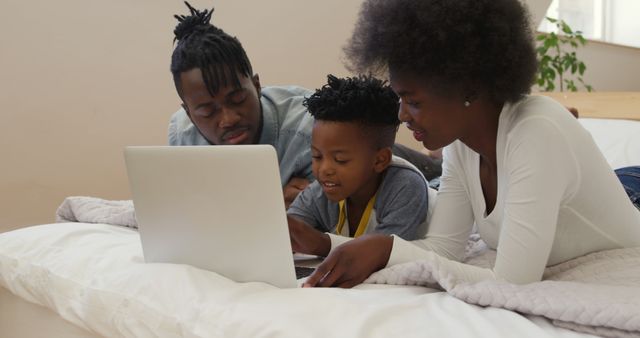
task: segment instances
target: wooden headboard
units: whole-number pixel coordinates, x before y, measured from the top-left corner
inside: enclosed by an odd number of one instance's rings
[[[593,118],[640,120],[640,92],[541,92],[533,94],[547,96],[553,98],[568,107],[574,107],[578,109],[580,117]]]

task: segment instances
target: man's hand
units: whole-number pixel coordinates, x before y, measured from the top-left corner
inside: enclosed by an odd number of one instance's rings
[[[574,115],[575,118],[578,118],[579,117],[579,113],[577,109],[578,108],[572,107],[566,107],[572,115]]]
[[[287,216],[290,238],[293,251],[296,252],[320,256],[327,256],[331,248],[331,242],[329,236],[317,230],[303,222],[291,216]]]
[[[329,255],[308,278],[302,287],[326,287],[335,286],[345,288],[350,288],[361,283],[373,273],[385,267],[389,259],[393,243],[393,237],[386,235],[373,234],[369,235],[365,235],[345,243],[334,249]]]
[[[292,177],[288,183],[284,186],[283,191],[285,206],[288,209],[290,205],[295,199],[299,193],[307,187],[311,183],[307,179],[303,178],[296,177]]]

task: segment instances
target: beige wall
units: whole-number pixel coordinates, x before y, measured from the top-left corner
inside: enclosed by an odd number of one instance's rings
[[[111,199],[129,199],[129,194],[122,155],[124,145],[165,144],[167,119],[179,104],[168,69],[175,23],[173,14],[186,12],[182,1],[69,0],[45,1],[3,0],[0,6],[0,101],[2,105],[0,131],[0,230],[53,221],[56,208],[66,195],[88,195]],[[215,0],[216,10],[213,21],[242,40],[264,84],[299,84],[314,88],[323,82],[327,73],[347,74],[340,61],[340,47],[350,33],[359,2],[339,0],[318,1],[282,0],[264,2],[260,1]],[[211,1],[191,0],[196,7],[211,6]]]
[[[0,6],[0,174],[0,230],[53,221],[55,209],[66,195],[87,195],[111,199],[129,199],[129,194],[121,149],[126,145],[165,144],[166,122],[179,103],[168,71],[175,21],[171,15],[185,12],[181,1],[70,0],[48,1],[3,0]],[[297,84],[315,88],[323,83],[327,73],[348,75],[341,62],[341,47],[351,32],[360,0],[286,0],[260,1],[216,0],[215,22],[242,41],[263,84]],[[638,72],[639,50],[631,50],[619,59],[604,46],[589,54],[589,81],[599,90],[640,90]],[[193,0],[195,7],[211,6],[211,1]],[[401,140],[411,139],[402,127]]]
[[[585,81],[593,86],[596,91],[640,91],[640,48],[627,47],[594,41],[589,41],[583,50],[578,51],[578,57],[586,63],[587,69],[585,75]]]

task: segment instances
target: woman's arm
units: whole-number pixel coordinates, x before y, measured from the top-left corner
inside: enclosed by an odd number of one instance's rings
[[[467,188],[464,183],[465,177],[464,160],[459,150],[462,145],[457,142],[445,149],[445,160],[443,164],[443,173],[431,222],[428,226],[427,235],[425,239],[409,242],[397,237],[394,238],[392,252],[386,265],[393,265],[423,258],[424,251],[432,251],[444,257],[454,260],[462,260],[465,246],[473,227],[474,218]]]
[[[462,252],[457,250],[461,240],[468,235],[464,227],[453,225],[447,230],[445,219],[456,219],[466,210],[463,203],[456,208],[455,198],[446,198],[448,191],[455,192],[456,184],[444,183],[450,186],[439,194],[433,221],[434,229],[430,228],[426,239],[410,242],[397,238],[375,236],[357,239],[336,249],[308,280],[308,286],[354,285],[364,280],[371,273],[381,268],[385,259],[387,266],[420,259],[428,260],[457,281],[474,282],[490,279],[521,283],[539,281],[546,266],[554,240],[560,207],[565,198],[570,198],[579,173],[574,154],[559,128],[553,121],[543,118],[535,118],[523,123],[512,131],[504,156],[498,161],[504,161],[508,179],[504,203],[503,220],[500,226],[496,262],[493,269],[485,269],[457,262]],[[359,259],[371,255],[369,259]]]

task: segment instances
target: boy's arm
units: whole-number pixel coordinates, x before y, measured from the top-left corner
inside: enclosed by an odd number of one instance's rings
[[[293,216],[309,226],[323,232],[330,230],[326,225],[330,223],[327,217],[322,213],[326,214],[326,203],[324,203],[321,186],[316,182],[314,182],[305,187],[295,198],[287,210],[287,216]]]
[[[322,256],[326,256],[331,248],[331,242],[328,235],[323,232],[330,231],[331,218],[329,214],[329,207],[326,199],[322,193],[322,189],[317,182],[313,182],[299,194],[291,204],[287,212],[287,217],[291,242],[293,250],[297,252]]]
[[[329,254],[331,247],[331,242],[328,235],[315,229],[294,216],[288,215],[287,219],[292,249],[295,252],[325,257]]]

